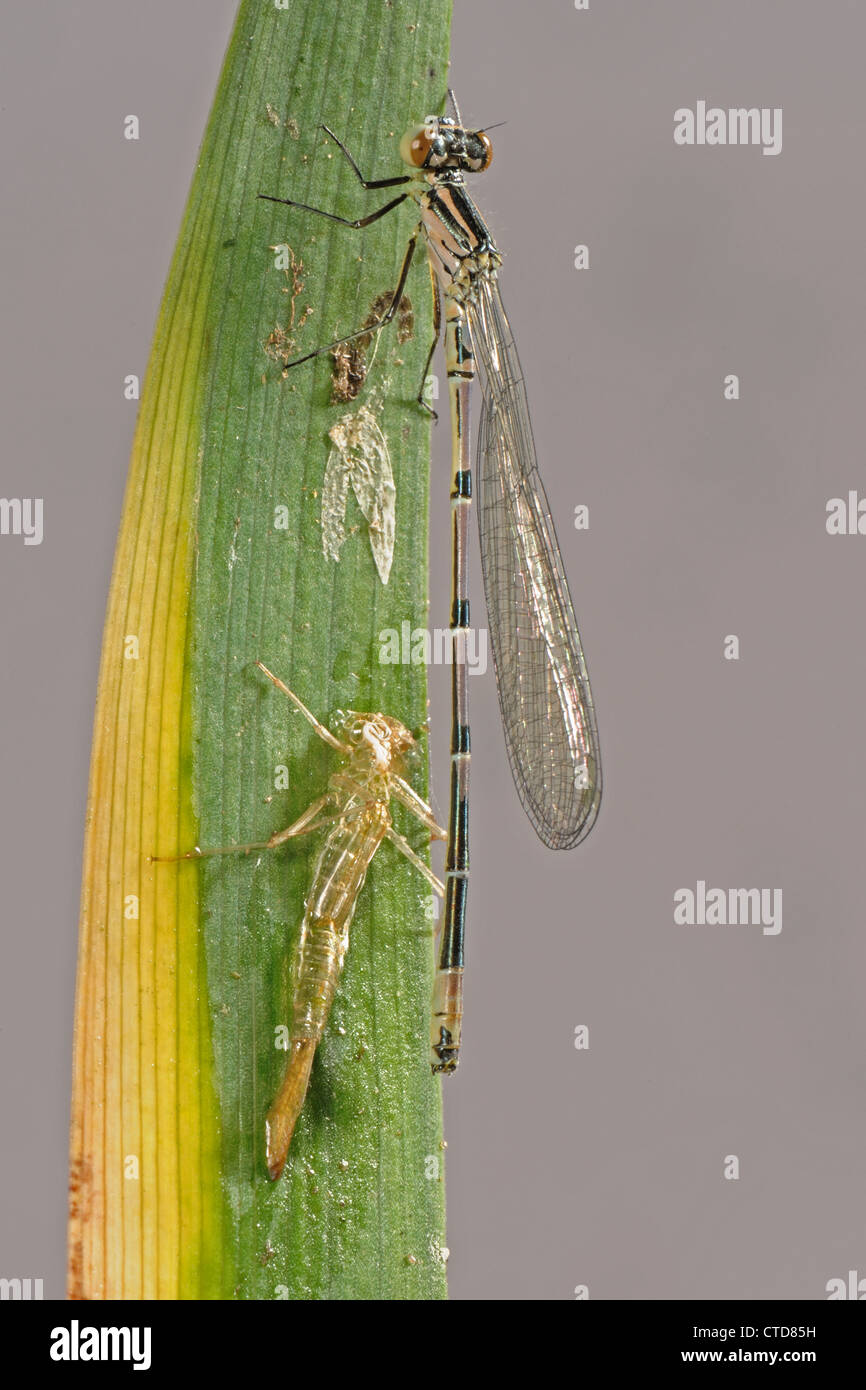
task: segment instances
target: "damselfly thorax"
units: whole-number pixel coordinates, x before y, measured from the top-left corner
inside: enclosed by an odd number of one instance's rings
[[[428,175],[429,185],[420,187],[413,195],[422,211],[422,225],[432,266],[445,296],[462,304],[472,299],[479,281],[496,273],[501,265],[502,257],[489,235],[465,186],[462,174],[457,170],[447,175]]]

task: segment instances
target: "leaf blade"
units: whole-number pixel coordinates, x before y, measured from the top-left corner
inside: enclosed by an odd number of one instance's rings
[[[425,1062],[431,957],[427,894],[401,860],[374,863],[358,908],[344,981],[283,1181],[275,1186],[263,1175],[261,1124],[283,1061],[272,1045],[272,1026],[288,1012],[287,967],[310,874],[307,851],[260,865],[232,857],[202,866],[146,865],[146,855],[265,836],[323,791],[332,764],[255,678],[252,661],[263,658],[322,716],[335,702],[361,701],[418,725],[426,712],[423,673],[417,668],[383,668],[376,659],[378,632],[425,614],[427,427],[413,406],[430,317],[419,273],[415,340],[379,345],[366,386],[383,401],[380,422],[395,456],[397,539],[389,590],[379,585],[367,536],[349,533],[338,565],[323,556],[317,508],[331,425],[344,408],[330,405],[330,361],[312,363],[304,381],[284,380],[262,349],[277,322],[287,326],[289,301],[267,248],[282,233],[304,261],[305,334],[347,328],[393,277],[408,224],[378,225],[358,248],[315,225],[266,215],[254,196],[273,178],[303,201],[348,206],[363,192],[320,144],[317,121],[356,126],[355,155],[375,174],[396,171],[396,135],[442,100],[450,3],[347,7],[330,0],[281,11],[246,0],[240,7],[169,278],[141,408],[107,615],[94,741],[82,901],[73,1104],[70,1293],[73,1297],[444,1297],[442,1184],[424,1174],[441,1150],[440,1097]],[[272,788],[277,758],[291,768],[288,794]],[[138,661],[121,655],[126,637],[139,638]],[[277,504],[285,505],[290,531],[273,526]]]

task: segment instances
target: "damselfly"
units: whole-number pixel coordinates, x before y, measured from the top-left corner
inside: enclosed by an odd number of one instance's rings
[[[449,1072],[456,1068],[460,1043],[468,869],[468,794],[470,747],[466,657],[469,604],[467,589],[468,512],[472,495],[469,428],[470,390],[478,355],[482,402],[479,441],[479,532],[490,636],[507,751],[519,797],[540,838],[552,849],[571,848],[587,835],[595,820],[602,792],[597,728],[585,661],[549,504],[539,475],[522,371],[497,284],[502,257],[465,186],[465,175],[488,169],[493,153],[487,133],[465,128],[452,93],[453,116],[431,117],[405,134],[399,150],[408,172],[390,179],[366,180],[345,145],[325,126],[366,190],[406,186],[406,190],[372,213],[353,221],[290,199],[261,195],[272,201],[316,213],[354,229],[369,226],[409,198],[417,204],[421,216],[408,241],[395,290],[378,322],[288,361],[287,368],[336,349],[388,324],[401,300],[419,236],[424,236],[433,273],[436,338],[445,302],[445,347],[454,456],[452,499],[452,763],[444,922],[441,935],[431,1043],[433,1070]],[[435,346],[435,339],[425,366],[425,381]]]
[[[172,862],[232,853],[276,849],[292,839],[329,827],[313,873],[295,957],[293,977],[292,1024],[284,1080],[265,1120],[266,1158],[269,1175],[276,1180],[283,1171],[294,1129],[306,1096],[315,1052],[323,1033],[341,975],[357,900],[373,856],[387,838],[425,877],[442,897],[446,888],[393,826],[389,804],[392,797],[408,808],[434,837],[446,839],[446,832],[438,826],[430,808],[404,778],[406,760],[417,741],[400,721],[380,713],[341,712],[336,723],[342,738],[327,729],[280,679],[259,662],[255,665],[296,705],[320,738],[344,758],[343,768],[330,776],[327,791],[314,801],[292,825],[276,833],[264,842],[194,850],[169,860],[155,856],[151,862]]]

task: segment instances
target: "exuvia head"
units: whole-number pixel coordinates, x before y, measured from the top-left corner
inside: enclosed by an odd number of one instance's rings
[[[433,172],[445,170],[457,170],[470,173],[484,172],[492,162],[492,144],[486,132],[469,130],[450,117],[429,116],[423,125],[411,128],[402,138],[400,148],[401,159],[412,169]]]
[[[347,711],[339,716],[339,721],[350,743],[356,748],[368,751],[377,770],[385,772],[391,769],[395,758],[400,759],[415,747],[415,741],[409,730],[398,720],[379,713],[362,713],[355,711]]]

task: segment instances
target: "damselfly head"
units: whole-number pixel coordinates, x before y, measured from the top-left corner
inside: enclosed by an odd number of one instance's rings
[[[338,721],[350,743],[356,748],[367,750],[372,756],[373,761],[378,770],[387,772],[395,758],[401,758],[415,746],[415,741],[410,731],[398,720],[380,713],[362,713],[355,711],[347,711],[338,715]]]
[[[429,116],[423,125],[411,128],[403,137],[399,151],[404,163],[415,169],[434,172],[449,169],[472,173],[482,172],[488,168],[492,160],[492,144],[486,132],[469,130],[450,117]]]

